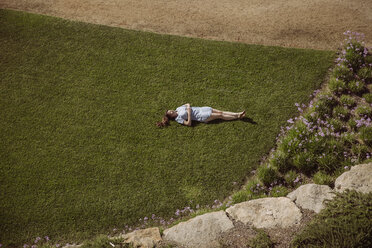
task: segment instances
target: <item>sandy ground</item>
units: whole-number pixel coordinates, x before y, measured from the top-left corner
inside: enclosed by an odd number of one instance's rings
[[[7,8],[55,16],[74,20],[138,30],[144,30],[159,33],[228,41],[241,42],[253,44],[273,45],[290,47],[334,50],[340,47],[340,43],[344,38],[343,33],[347,30],[365,33],[367,46],[372,46],[372,0],[0,0],[0,8]]]

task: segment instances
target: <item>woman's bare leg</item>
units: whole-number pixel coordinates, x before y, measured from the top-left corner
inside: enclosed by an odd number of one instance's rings
[[[220,113],[216,112],[212,112],[211,116],[204,122],[209,122],[213,120],[219,119],[228,120],[233,120],[240,119],[245,116],[245,112],[240,113],[235,113],[239,115],[232,115],[224,114],[224,112]],[[242,114],[244,113],[244,115]]]
[[[212,113],[218,113],[226,115],[237,116],[240,114],[238,113],[226,111],[223,111],[215,109],[212,108]]]
[[[238,118],[243,118],[245,115],[245,111],[241,112],[235,112],[223,111],[215,109],[212,108],[212,113],[222,114],[223,115],[228,116],[232,116]]]

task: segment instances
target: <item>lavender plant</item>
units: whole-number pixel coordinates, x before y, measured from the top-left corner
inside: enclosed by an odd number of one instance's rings
[[[367,93],[363,95],[364,100],[368,103],[371,104],[372,104],[372,94],[371,93]]]

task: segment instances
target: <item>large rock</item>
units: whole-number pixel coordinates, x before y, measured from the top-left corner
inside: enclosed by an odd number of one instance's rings
[[[234,227],[232,221],[229,219],[224,211],[217,211],[219,212],[208,213],[194,218],[165,230],[163,237],[165,241],[175,242],[185,247],[191,247],[206,248],[219,247],[218,238],[221,233],[229,230]]]
[[[286,196],[296,203],[296,205],[302,208],[311,210],[318,213],[326,206],[322,203],[326,199],[331,199],[335,196],[332,190],[329,186],[325,185],[310,184],[306,184],[301,186]]]
[[[355,190],[362,193],[367,193],[372,191],[372,163],[367,163],[369,164],[363,164],[357,165],[352,167],[350,171],[345,172],[335,180],[335,188],[337,192],[342,192],[346,189]]]
[[[123,237],[125,243],[131,243],[134,247],[147,248],[152,248],[156,246],[162,239],[160,235],[159,229],[156,226],[155,228],[151,228],[139,230],[120,236]]]
[[[245,224],[250,224],[258,228],[273,228],[280,227],[284,228],[299,224],[302,218],[302,214],[300,210],[289,198],[283,197],[276,198],[263,198],[249,201],[237,204],[227,209],[226,212],[236,220],[240,221]]]

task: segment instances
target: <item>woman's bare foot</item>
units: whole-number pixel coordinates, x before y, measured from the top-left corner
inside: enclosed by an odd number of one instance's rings
[[[245,117],[246,113],[244,110],[243,112],[241,112],[238,116],[239,119],[243,119]]]

